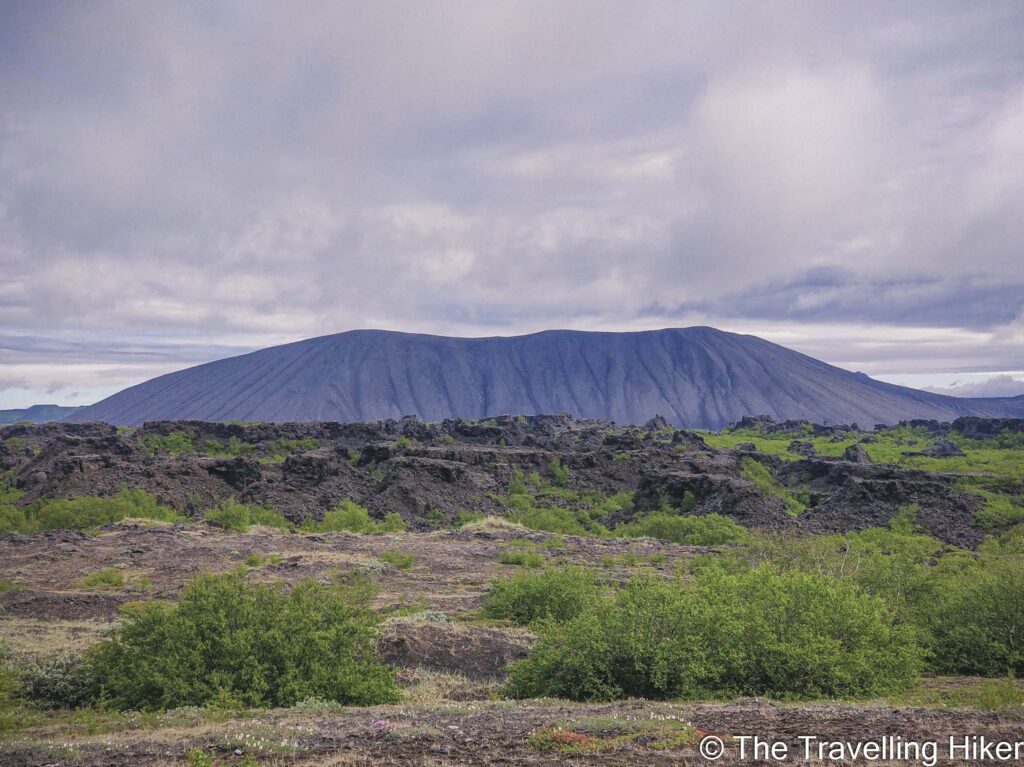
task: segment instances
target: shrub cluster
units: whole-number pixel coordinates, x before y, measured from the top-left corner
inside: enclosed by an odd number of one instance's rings
[[[1019,629],[1024,623],[1024,527],[1013,529],[999,539],[991,539],[975,553],[946,547],[940,541],[913,531],[906,515],[898,515],[890,529],[873,529],[842,535],[774,539],[752,535],[748,545],[735,550],[724,560],[727,566],[743,568],[765,560],[786,571],[818,573],[855,586],[884,600],[898,621],[914,628],[926,650],[927,665],[933,672],[947,674],[981,674],[995,676],[1024,673],[1024,637]]]
[[[513,697],[555,696],[580,700],[600,700],[624,697],[664,698],[734,695],[766,695],[791,698],[844,697],[886,694],[907,688],[922,666],[922,652],[911,628],[897,624],[884,601],[836,579],[797,572],[784,573],[768,567],[731,574],[710,566],[699,573],[693,583],[636,579],[612,598],[603,598],[570,619],[535,622],[540,639],[527,658],[511,666],[506,692]]]
[[[334,509],[326,513],[323,519],[319,522],[308,521],[302,528],[309,532],[351,532],[365,534],[373,534],[405,531],[406,523],[397,512],[389,512],[380,523],[370,518],[368,510],[352,501],[345,499]]]
[[[90,651],[84,660],[93,685],[93,696],[120,710],[154,710],[229,701],[245,706],[289,706],[311,697],[359,706],[397,701],[398,691],[393,672],[378,660],[373,643],[377,616],[367,607],[373,591],[361,587],[335,588],[306,580],[286,593],[281,585],[247,585],[239,574],[199,577],[182,591],[178,604],[151,603],[130,612],[113,636]]]
[[[536,573],[522,572],[509,578],[498,578],[491,582],[482,612],[485,617],[496,619],[506,619],[525,626],[541,619],[551,619],[559,621],[572,620],[594,605],[601,595],[601,589],[593,573],[583,568],[568,567],[560,569],[550,568]]]
[[[683,515],[671,512],[659,511],[617,527],[612,531],[616,535],[626,537],[650,537],[682,544],[710,546],[736,543],[743,540],[746,532],[744,528],[727,517],[717,514],[699,515]]]
[[[127,518],[138,518],[170,522],[181,521],[186,519],[170,508],[159,504],[153,496],[139,489],[122,489],[117,495],[109,497],[83,497],[67,500],[46,500],[23,506],[0,503],[0,532],[31,532],[53,529],[88,529],[117,522]]]
[[[253,504],[244,504],[231,500],[226,500],[220,506],[204,511],[204,520],[219,527],[239,533],[247,533],[251,525],[257,525],[288,530],[295,526],[276,510]]]

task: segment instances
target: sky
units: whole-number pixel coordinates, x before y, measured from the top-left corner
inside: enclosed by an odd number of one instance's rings
[[[843,367],[890,381],[969,396],[1024,394],[1024,4],[1017,2],[543,2],[304,2],[136,2],[0,0],[0,408],[39,403],[86,404],[155,375],[277,343],[366,327],[465,336],[513,335],[550,328],[633,330],[701,325],[758,335]]]

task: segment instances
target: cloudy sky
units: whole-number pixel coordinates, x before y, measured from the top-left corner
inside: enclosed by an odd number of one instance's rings
[[[509,335],[549,328],[641,329],[702,324],[763,336],[834,363],[889,380],[974,394],[1024,394],[1024,4],[1017,2],[502,2],[128,2],[0,0],[0,408],[43,402],[83,404],[160,373],[267,345],[362,327],[463,335]]]

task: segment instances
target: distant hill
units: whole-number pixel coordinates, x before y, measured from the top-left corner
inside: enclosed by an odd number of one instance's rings
[[[0,425],[22,422],[42,423],[61,420],[83,408],[77,407],[67,407],[50,404],[42,404],[23,409],[0,410]]]
[[[412,414],[426,420],[565,412],[577,417],[641,423],[660,413],[674,426],[718,428],[752,413],[827,423],[889,424],[912,418],[950,420],[962,415],[1011,416],[1024,411],[1024,398],[977,400],[944,396],[876,381],[863,374],[850,372],[756,337],[729,333],[706,327],[625,333],[552,330],[518,337],[456,338],[371,330],[352,331],[269,348],[168,374],[134,386],[73,414],[68,420],[79,422],[95,420],[132,425],[159,419],[298,421],[368,421]]]

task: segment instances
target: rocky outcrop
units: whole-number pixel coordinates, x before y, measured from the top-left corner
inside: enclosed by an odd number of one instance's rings
[[[905,452],[904,455],[913,456],[920,456],[938,458],[961,457],[965,455],[961,448],[950,440],[944,439],[938,439],[930,446],[921,451],[913,452]]]
[[[424,531],[450,525],[462,512],[507,515],[516,513],[507,496],[512,480],[546,481],[550,488],[536,499],[539,506],[571,505],[564,493],[633,494],[633,508],[606,513],[597,520],[610,527],[659,509],[666,502],[695,514],[723,514],[749,527],[770,530],[844,531],[884,524],[903,508],[917,504],[930,532],[950,542],[976,542],[980,535],[970,526],[981,499],[959,493],[953,476],[871,464],[862,445],[851,445],[841,460],[815,456],[809,442],[797,440],[791,447],[806,452],[805,460],[787,462],[759,454],[752,443],[737,450],[715,450],[693,432],[616,426],[607,422],[578,420],[558,414],[469,421],[454,419],[433,423],[412,418],[368,423],[233,424],[155,421],[131,432],[93,425],[16,426],[0,431],[0,456],[26,504],[39,499],[114,495],[124,487],[139,488],[186,514],[196,514],[229,498],[274,507],[296,522],[319,517],[346,498],[362,504],[376,519],[397,511],[412,530]],[[809,509],[794,518],[778,493],[754,486],[744,466],[753,456],[790,495],[798,496]]]
[[[856,443],[847,447],[844,452],[842,458],[845,461],[857,464],[868,464],[872,463],[869,454],[862,444]]]

